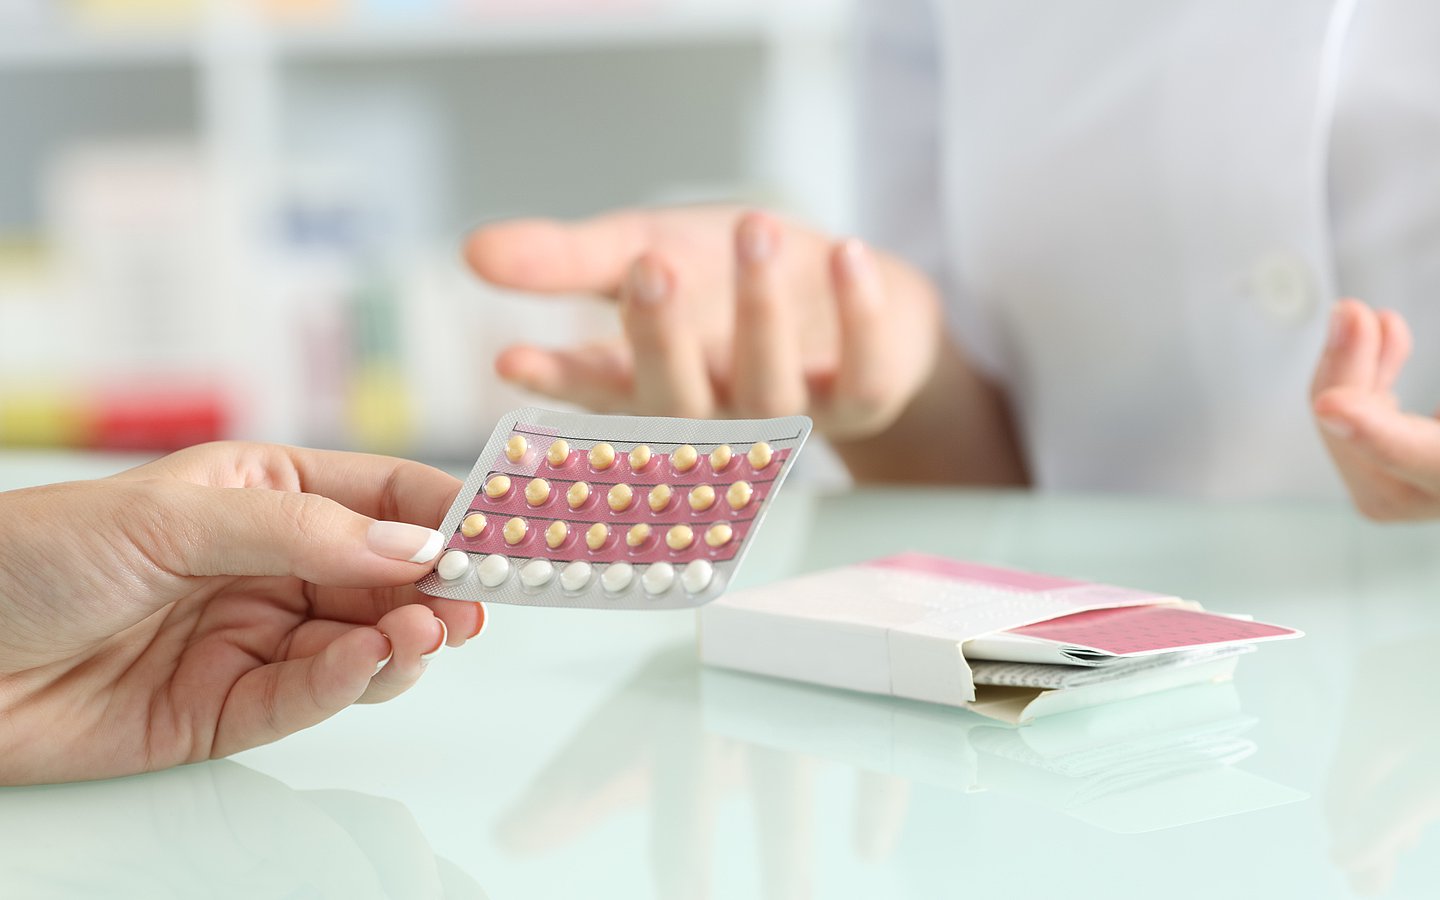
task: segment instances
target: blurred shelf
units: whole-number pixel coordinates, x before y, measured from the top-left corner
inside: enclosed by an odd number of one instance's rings
[[[662,4],[619,11],[601,10],[539,15],[470,16],[441,19],[369,19],[286,26],[266,26],[258,32],[259,46],[288,61],[402,59],[419,56],[537,52],[679,45],[728,45],[801,32],[824,34],[843,23],[842,5],[831,2],[801,3],[787,9],[779,4],[741,2],[721,4]],[[95,69],[184,66],[200,62],[213,47],[199,27],[167,29],[48,30],[6,36],[0,43],[0,70]]]

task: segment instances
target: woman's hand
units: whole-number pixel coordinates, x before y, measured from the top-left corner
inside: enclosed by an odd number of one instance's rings
[[[1440,516],[1440,420],[1401,411],[1391,389],[1410,352],[1413,339],[1403,318],[1393,311],[1376,311],[1356,300],[1342,300],[1333,310],[1329,336],[1311,387],[1313,411],[1326,444],[1358,510],[1375,520],[1410,520]]]
[[[316,724],[353,703],[386,701],[410,687],[443,645],[459,646],[484,627],[483,606],[422,596],[412,584],[428,571],[444,540],[434,529],[459,490],[459,481],[425,465],[381,457],[239,443],[198,446],[108,479],[46,486],[0,494],[0,784],[74,780],[128,774],[233,754]]]
[[[532,219],[501,223],[478,230],[467,243],[467,257],[478,275],[502,287],[541,293],[590,293],[617,301],[625,337],[555,350],[522,345],[507,348],[495,362],[499,375],[532,391],[602,411],[693,417],[762,417],[809,413],[859,479],[999,483],[1023,483],[1024,469],[1001,393],[978,376],[944,332],[935,289],[919,271],[854,239],[836,239],[768,214],[711,207],[621,212],[574,224]]]
[[[840,439],[872,436],[891,424],[931,375],[941,341],[939,308],[932,288],[922,275],[893,258],[870,250],[857,240],[836,240],[767,214],[719,207],[622,212],[575,224],[533,220],[502,223],[475,232],[466,251],[475,272],[497,284],[527,291],[601,294],[618,302],[626,340],[550,351],[524,345],[507,349],[496,362],[500,375],[537,392],[598,409],[662,415],[761,417],[809,412],[827,435]]]

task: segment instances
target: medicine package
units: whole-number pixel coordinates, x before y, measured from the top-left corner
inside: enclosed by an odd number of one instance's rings
[[[752,543],[765,515],[812,427],[804,415],[760,420],[710,420],[582,414],[523,407],[501,418],[440,528],[450,538],[435,571],[418,582],[425,594],[453,599],[544,606],[646,609],[687,608],[702,605],[723,593]]]

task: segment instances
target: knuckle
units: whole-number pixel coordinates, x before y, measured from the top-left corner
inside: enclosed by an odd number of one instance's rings
[[[314,534],[323,533],[335,523],[336,512],[332,505],[318,495],[296,492],[279,492],[279,513],[282,520],[298,534]]]

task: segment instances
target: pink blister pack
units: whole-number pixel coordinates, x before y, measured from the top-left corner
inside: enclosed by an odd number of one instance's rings
[[[544,606],[662,609],[699,606],[720,595],[730,583],[810,431],[812,422],[804,416],[751,420],[711,420],[583,414],[524,407],[501,418],[440,528],[449,539],[435,571],[418,582],[425,594],[453,599]]]

